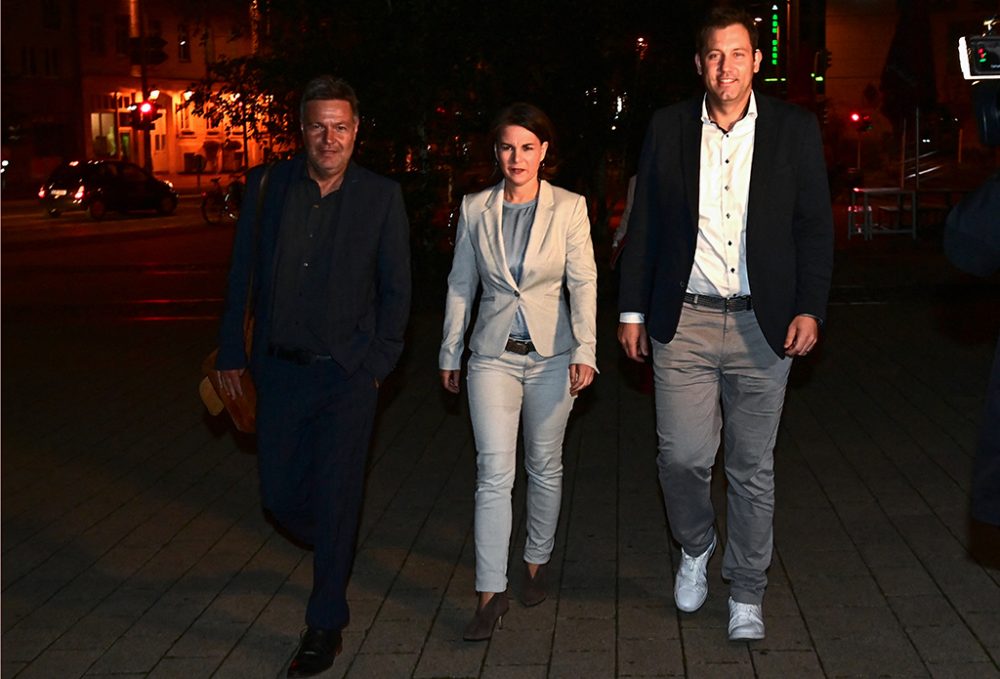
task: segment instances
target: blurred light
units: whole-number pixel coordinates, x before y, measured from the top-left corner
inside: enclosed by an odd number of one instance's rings
[[[74,202],[78,202],[82,200],[84,196],[85,190],[83,185],[80,185],[76,191],[74,195]]]
[[[858,122],[861,118],[860,114],[856,112],[852,112],[850,115],[850,119],[854,122]]]
[[[189,101],[195,92],[188,90],[183,93],[183,97],[185,101]]]
[[[39,188],[38,194],[37,194],[39,199],[44,199],[46,195],[46,188],[43,186]]]
[[[157,100],[160,95],[160,90],[156,89],[152,89],[154,90],[151,90],[149,96],[149,100]]]
[[[139,105],[139,109],[141,113],[146,114],[151,112],[153,108],[152,102],[148,101],[144,101]]]

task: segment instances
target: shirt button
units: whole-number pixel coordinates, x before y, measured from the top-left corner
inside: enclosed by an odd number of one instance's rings
[[[729,160],[727,158],[725,161],[725,164],[729,164]]]
[[[724,185],[724,190],[728,191],[729,190],[729,186],[727,184],[725,187]]]
[[[303,263],[303,266],[307,268],[309,267],[309,263],[308,262],[304,262],[306,263]]]
[[[732,246],[732,241],[728,241],[727,245],[728,244],[730,246]]]
[[[726,217],[727,219],[730,218],[730,213],[726,213]]]
[[[514,295],[516,296],[514,297],[520,297],[520,293],[516,291],[515,291]]]
[[[730,269],[731,273],[735,273],[735,268],[732,268]]]

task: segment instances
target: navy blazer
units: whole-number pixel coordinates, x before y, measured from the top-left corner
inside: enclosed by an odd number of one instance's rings
[[[819,127],[814,116],[802,108],[755,93],[758,110],[747,207],[746,254],[753,309],[766,340],[777,355],[784,356],[784,343],[790,321],[798,314],[808,314],[822,320],[826,312],[833,262],[833,229],[831,203]],[[620,312],[642,312],[649,336],[662,343],[669,342],[675,334],[695,255],[698,227],[699,183],[703,95],[657,111],[650,123],[643,146],[626,245],[623,252],[619,304]]]
[[[352,162],[348,166],[341,189],[341,211],[333,243],[328,289],[327,336],[333,339],[327,351],[349,375],[361,367],[381,382],[393,368],[401,355],[411,296],[409,226],[399,185]],[[275,252],[288,188],[305,172],[305,157],[301,155],[271,166],[262,206],[259,240],[254,248],[255,219],[263,166],[254,168],[247,173],[247,187],[236,231],[219,340],[218,369],[239,369],[248,365],[242,330],[251,255],[256,249],[254,285],[254,332],[250,367],[255,374],[270,337]]]

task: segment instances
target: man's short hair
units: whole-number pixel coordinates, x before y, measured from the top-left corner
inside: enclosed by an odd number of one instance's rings
[[[305,106],[308,102],[316,100],[343,100],[349,103],[355,120],[359,119],[359,103],[354,90],[345,80],[328,75],[321,75],[309,81],[304,88],[300,103],[300,120],[304,119]]]
[[[753,51],[758,49],[758,30],[753,17],[744,10],[738,8],[726,6],[718,6],[711,9],[702,23],[696,37],[697,54],[702,56],[710,33],[718,29],[722,29],[738,23],[747,29]]]

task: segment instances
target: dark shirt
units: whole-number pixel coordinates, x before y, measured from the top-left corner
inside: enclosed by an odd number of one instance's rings
[[[271,343],[286,348],[303,350],[320,355],[329,355],[332,338],[325,337],[330,304],[328,287],[333,257],[333,236],[338,224],[342,194],[339,189],[321,198],[319,186],[304,169],[302,175],[289,187],[282,217],[276,252],[273,300]]]

